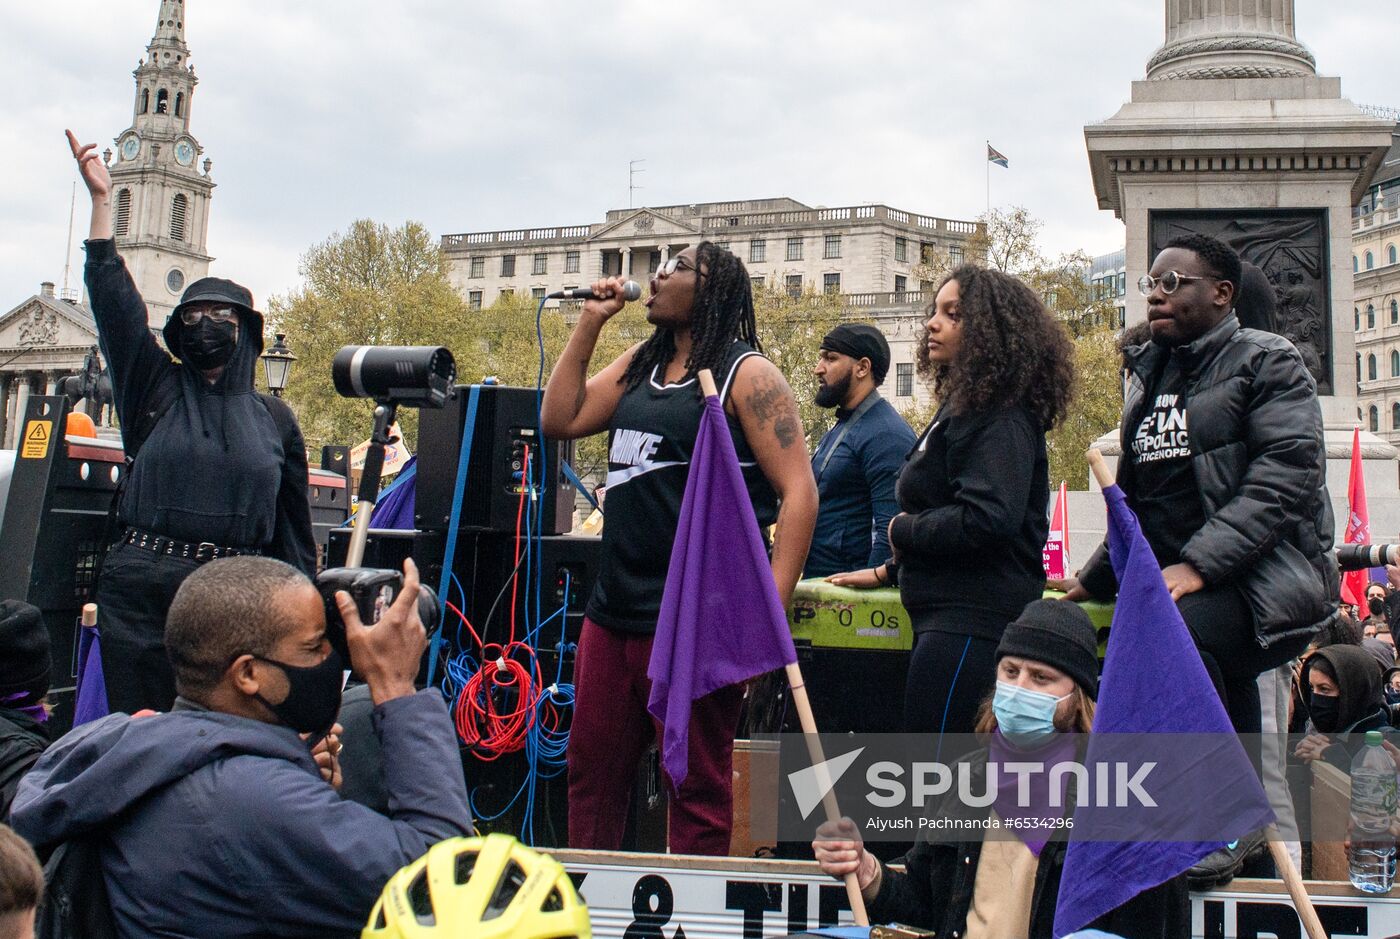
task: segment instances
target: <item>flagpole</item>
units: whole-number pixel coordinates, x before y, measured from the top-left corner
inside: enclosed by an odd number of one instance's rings
[[[984,159],[986,176],[986,214],[987,224],[990,224],[990,168],[991,162],[990,153],[991,151],[989,138],[986,142],[987,151],[984,155]]]
[[[828,821],[837,822],[842,818],[825,762],[825,757],[799,665],[793,662],[786,665],[786,674],[810,758],[817,773],[817,781],[823,792],[822,804]],[[850,872],[843,877],[850,907],[857,926],[869,926],[869,920],[856,872]],[[710,369],[701,369],[697,375],[704,397],[718,397],[718,391]]]
[[[1324,930],[1303,882],[1290,856],[1284,846],[1276,825],[1270,824],[1265,833],[1268,847],[1276,868],[1284,881],[1294,905],[1310,939],[1326,939],[1328,934]],[[1115,485],[1115,476],[1109,471],[1101,452],[1092,447],[1087,453],[1090,469],[1102,489]]]

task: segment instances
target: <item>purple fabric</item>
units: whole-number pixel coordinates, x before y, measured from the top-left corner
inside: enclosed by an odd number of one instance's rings
[[[688,737],[692,702],[716,690],[796,662],[795,648],[719,398],[708,396],[694,448],[648,670],[652,683],[648,711],[663,725],[662,760],[674,786],[679,788],[688,774]]]
[[[1108,512],[1108,547],[1119,587],[1086,761],[1113,760],[1112,744],[1099,741],[1098,734],[1172,733],[1209,734],[1221,744],[1201,754],[1195,771],[1173,777],[1169,794],[1143,823],[1143,829],[1169,829],[1171,817],[1212,823],[1225,840],[1210,842],[1149,841],[1071,841],[1066,855],[1057,903],[1054,936],[1073,933],[1142,892],[1175,877],[1235,836],[1265,827],[1275,816],[1208,676],[1192,638],[1166,588],[1159,566],[1118,486],[1104,489]],[[1076,809],[1074,831],[1093,828],[1093,807],[1080,804]],[[1162,681],[1164,667],[1171,680]]]
[[[992,806],[1000,819],[1010,822],[1020,819],[1041,823],[1063,818],[1069,776],[1060,776],[1058,808],[1051,808],[1049,773],[1037,773],[1029,777],[1027,806],[1020,806],[1018,775],[1011,772],[998,772],[998,792]],[[1077,735],[1057,732],[1051,741],[1036,750],[1023,750],[1010,743],[997,728],[989,742],[988,763],[1000,765],[1031,760],[1042,763],[1048,768],[1061,763],[1075,761],[1077,754]],[[1037,859],[1049,839],[1040,835],[1056,830],[1049,825],[1041,824],[1021,826],[1013,824],[1012,829]]]
[[[79,628],[77,683],[75,697],[73,727],[77,727],[105,716],[110,712],[103,674],[99,632],[97,628]]]
[[[416,494],[416,456],[409,459],[391,485],[381,495],[371,516],[370,527],[381,529],[410,530],[415,528]]]
[[[31,692],[18,692],[0,700],[0,705],[10,710],[17,711],[26,715],[38,723],[45,723],[49,718],[49,712],[43,704],[38,703],[23,705],[15,703],[30,696]]]

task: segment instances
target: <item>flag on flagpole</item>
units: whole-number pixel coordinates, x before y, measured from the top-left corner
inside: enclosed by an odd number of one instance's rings
[[[1354,429],[1348,491],[1348,518],[1344,535],[1344,544],[1364,544],[1370,542],[1369,520],[1362,462],[1359,446],[1359,427]],[[1345,572],[1342,577],[1342,600],[1353,605],[1364,615],[1365,593],[1368,581],[1373,579],[1370,571],[1359,570]],[[1385,576],[1382,569],[1381,580]]]
[[[1069,543],[1067,521],[1067,484],[1062,482],[1052,516],[1047,541],[1043,549],[1043,566],[1048,579],[1062,579],[1069,576]]]
[[[99,632],[95,626],[82,626],[79,630],[79,645],[77,659],[77,675],[74,706],[73,728],[105,716],[109,713],[109,705],[105,687]]]
[[[987,159],[990,163],[994,163],[1004,168],[1009,168],[1009,161],[1007,157],[995,149],[988,142],[987,147]]]
[[[1119,588],[1085,763],[1111,762],[1113,741],[1132,740],[1112,734],[1188,734],[1202,752],[1192,754],[1192,773],[1174,780],[1177,794],[1208,786],[1212,798],[1174,798],[1153,809],[1151,824],[1157,831],[1209,830],[1219,832],[1221,842],[1151,840],[1121,841],[1072,840],[1067,848],[1056,909],[1054,935],[1064,937],[1140,894],[1180,874],[1227,841],[1267,826],[1275,818],[1260,782],[1231,725],[1193,641],[1167,589],[1157,561],[1116,484],[1103,490],[1108,510],[1108,546]],[[1095,808],[1081,803],[1075,810],[1074,834],[1093,829]],[[1164,684],[1160,679],[1165,668],[1173,677]]]
[[[652,684],[647,708],[662,726],[662,763],[677,789],[687,777],[691,703],[712,692],[796,662],[796,652],[721,403],[717,395],[707,395],[691,461],[648,670]]]

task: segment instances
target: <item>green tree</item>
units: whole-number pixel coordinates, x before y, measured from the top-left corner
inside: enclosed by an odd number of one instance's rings
[[[794,393],[809,451],[813,449],[833,421],[833,411],[815,405],[817,386],[813,371],[818,358],[821,341],[843,318],[843,303],[840,294],[816,292],[810,289],[795,298],[783,291],[765,287],[754,294],[756,326],[765,354],[781,371]]]
[[[1106,432],[1118,427],[1122,406],[1121,381],[1121,356],[1115,331],[1105,325],[1084,332],[1074,338],[1075,376],[1074,397],[1064,422],[1047,436],[1051,487],[1056,488],[1062,480],[1072,489],[1087,490],[1089,474],[1085,454],[1090,445]]]

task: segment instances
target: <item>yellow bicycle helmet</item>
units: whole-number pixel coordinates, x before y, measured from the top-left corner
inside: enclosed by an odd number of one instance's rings
[[[439,939],[461,936],[476,939],[592,939],[588,912],[563,867],[552,858],[523,845],[507,834],[493,834],[483,837],[458,837],[441,842],[390,878],[371,913],[360,939]]]

